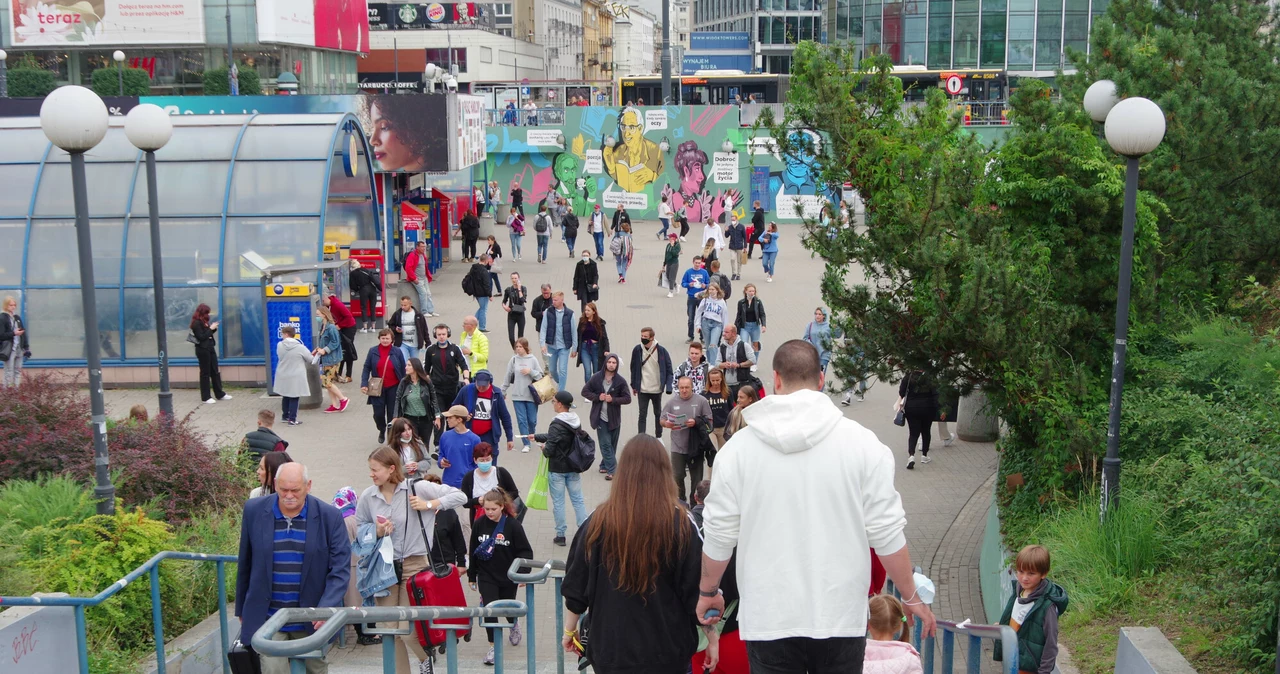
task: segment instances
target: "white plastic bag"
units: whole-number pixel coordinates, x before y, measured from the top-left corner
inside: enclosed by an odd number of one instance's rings
[[[917,598],[921,601],[928,605],[932,604],[936,593],[936,589],[933,581],[921,573],[916,572],[913,577],[917,592]]]

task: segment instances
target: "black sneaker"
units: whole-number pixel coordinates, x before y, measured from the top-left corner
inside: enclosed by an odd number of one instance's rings
[[[381,446],[381,444],[385,444],[386,436],[386,435],[385,431],[380,431],[378,438],[378,442]]]
[[[563,536],[557,536],[552,540],[555,545],[563,547],[566,546],[566,538]]]

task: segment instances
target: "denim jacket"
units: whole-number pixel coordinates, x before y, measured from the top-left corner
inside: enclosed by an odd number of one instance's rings
[[[372,606],[374,597],[388,596],[388,588],[395,586],[397,582],[393,564],[384,560],[378,552],[380,540],[376,534],[376,524],[366,523],[358,527],[356,539],[352,543],[352,553],[360,557],[357,572],[357,589],[364,601],[364,606]]]

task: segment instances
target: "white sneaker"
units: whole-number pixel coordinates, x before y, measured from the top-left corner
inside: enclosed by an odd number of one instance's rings
[[[529,446],[524,446],[521,451],[523,453],[529,453],[530,449]]]
[[[668,292],[667,295],[668,298],[672,298],[674,296],[672,292]]]
[[[910,470],[914,469],[916,460],[915,455],[909,455],[906,465],[906,469]]]
[[[927,455],[923,455],[921,459],[921,463],[923,464],[927,464],[931,462],[933,460]]]
[[[768,283],[772,283],[773,279],[771,276],[766,279],[767,284]]]
[[[858,393],[855,399],[859,402],[865,402],[865,393]]]
[[[944,446],[952,446],[956,440],[956,436],[953,432],[948,439],[944,440]]]
[[[224,393],[224,395],[219,399],[224,401],[228,400],[232,400],[232,396]]]
[[[852,398],[852,392],[846,392],[842,398],[840,405],[848,407],[850,405]]]
[[[483,665],[494,665],[495,655],[494,648],[491,646],[488,652],[483,661]]]
[[[216,404],[217,400],[216,399],[211,397],[203,402],[206,404]]]
[[[508,639],[510,646],[519,646],[522,641],[523,635],[518,621],[513,623],[509,631]]]

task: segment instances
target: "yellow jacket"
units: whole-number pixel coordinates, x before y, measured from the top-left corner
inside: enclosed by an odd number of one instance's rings
[[[470,364],[470,371],[473,378],[480,369],[486,369],[489,357],[489,338],[477,328],[470,337],[470,345],[466,341],[468,337],[465,332],[461,335],[459,346],[466,347],[471,350],[471,355],[467,357]]]

